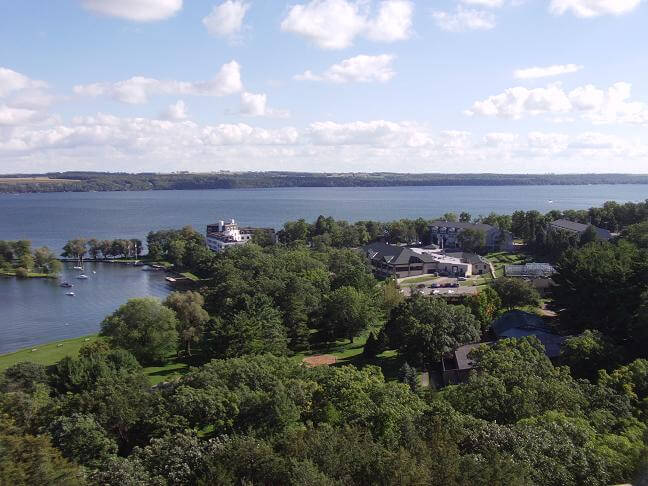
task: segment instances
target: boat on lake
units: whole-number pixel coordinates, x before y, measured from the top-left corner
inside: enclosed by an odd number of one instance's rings
[[[72,288],[73,286],[74,285],[68,282],[65,281],[61,283],[60,286],[64,288]]]
[[[64,295],[69,296],[75,296],[75,293],[73,292],[68,292]]]
[[[171,283],[175,283],[176,281],[176,279],[172,277],[165,277],[165,280]]]
[[[82,274],[78,276],[77,279],[87,279],[90,277],[86,276],[88,275]]]

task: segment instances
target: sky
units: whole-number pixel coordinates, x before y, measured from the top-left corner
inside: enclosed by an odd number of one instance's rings
[[[0,0],[0,173],[36,173],[71,170],[144,172],[272,170],[334,172],[648,173],[648,0]]]

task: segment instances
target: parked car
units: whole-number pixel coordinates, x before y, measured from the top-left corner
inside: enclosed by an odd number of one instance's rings
[[[466,281],[467,279],[466,277],[462,276],[461,276],[456,280],[461,281]]]

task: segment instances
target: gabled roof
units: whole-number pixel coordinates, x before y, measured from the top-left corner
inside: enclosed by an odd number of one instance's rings
[[[590,225],[576,222],[564,219],[559,219],[550,223],[550,225],[557,228],[576,232],[581,233],[585,232]],[[600,239],[607,240],[611,239],[611,234],[608,230],[591,225],[593,227]]]
[[[429,263],[435,261],[433,257],[424,253],[419,254],[404,246],[392,245],[381,242],[369,243],[364,247],[364,251],[370,259],[375,261],[378,260],[395,265],[404,265],[409,263],[411,258],[415,258],[422,262]]]
[[[526,330],[532,330],[549,331],[542,318],[534,314],[518,310],[513,310],[505,313],[492,322],[492,328],[496,336],[501,337],[505,332],[515,328]]]
[[[473,264],[483,263],[484,264],[488,264],[488,260],[478,254],[466,252],[445,252],[446,255],[451,257],[458,258],[464,260],[468,263]]]
[[[481,223],[450,222],[438,220],[431,222],[431,226],[450,228],[467,229],[476,229],[481,230],[487,232],[495,228],[493,226]]]

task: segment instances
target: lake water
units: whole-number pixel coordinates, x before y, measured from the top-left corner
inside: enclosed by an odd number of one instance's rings
[[[144,238],[149,231],[191,225],[202,232],[207,223],[234,218],[244,225],[280,228],[285,221],[303,218],[311,222],[321,214],[351,221],[366,219],[385,221],[403,218],[433,218],[448,212],[469,211],[473,216],[535,209],[544,212],[554,209],[585,209],[612,200],[620,202],[647,200],[648,185],[590,185],[585,186],[415,187],[351,188],[304,188],[78,193],[0,195],[0,240],[29,239],[36,246],[47,246],[58,252],[67,240],[78,237],[103,239],[124,238]],[[72,269],[66,268],[64,278],[74,282],[76,297],[67,297],[56,281],[0,279],[0,353],[52,341],[96,332],[102,319],[129,298],[143,296],[163,297],[169,290],[162,273],[145,272],[138,268],[109,264],[86,264],[86,271],[97,270],[88,281],[76,281]]]
[[[0,354],[48,342],[96,333],[103,318],[131,298],[149,296],[163,298],[171,291],[165,279],[164,271],[143,271],[141,267],[136,267],[117,264],[84,262],[84,271],[89,278],[85,281],[76,278],[81,272],[72,268],[74,264],[65,264],[62,279],[75,285],[72,289],[61,288],[57,279],[32,279],[0,278]],[[74,298],[64,294],[70,291],[75,292]]]
[[[78,237],[103,239],[124,238],[144,238],[148,231],[192,225],[201,232],[208,223],[234,218],[244,225],[280,228],[285,221],[301,218],[312,221],[321,214],[351,221],[366,219],[385,221],[403,218],[433,218],[448,212],[468,211],[474,216],[487,214],[491,211],[510,214],[516,210],[586,209],[612,199],[619,202],[640,201],[648,199],[648,185],[590,185],[586,186],[418,187],[344,188],[293,188],[214,190],[30,194],[18,195],[0,195],[0,240],[30,239],[37,246],[47,246],[58,251],[70,239]]]

